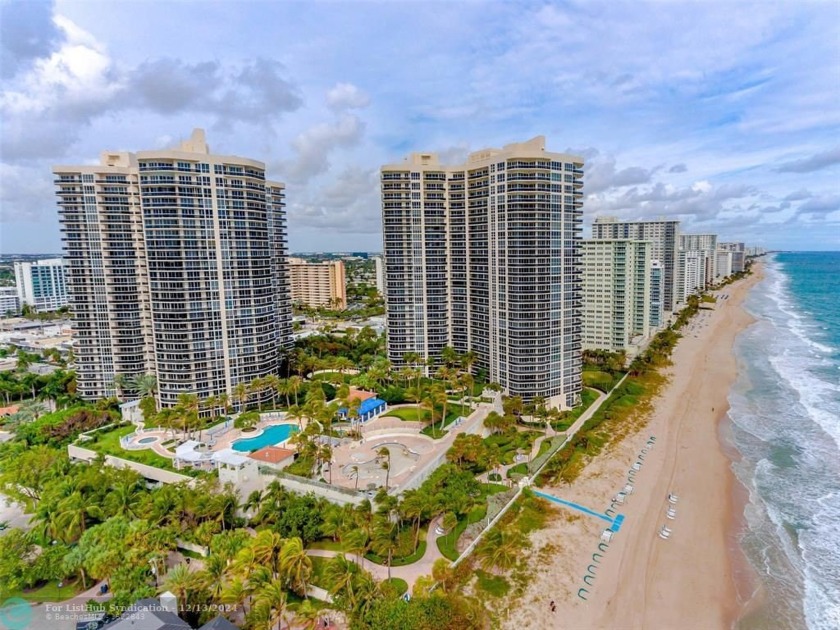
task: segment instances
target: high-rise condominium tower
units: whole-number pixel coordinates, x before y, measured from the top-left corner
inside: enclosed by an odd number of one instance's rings
[[[651,284],[651,243],[646,241],[585,239],[583,245],[583,349],[628,350],[637,338],[646,338],[650,332]]]
[[[651,241],[653,246],[652,258],[659,261],[662,266],[663,276],[663,305],[664,311],[672,312],[676,306],[677,256],[679,249],[679,221],[662,219],[651,221],[620,221],[613,217],[597,217],[593,223],[593,230],[592,234],[594,239],[629,239]]]
[[[288,258],[288,267],[292,301],[312,307],[324,307],[342,309],[347,308],[345,268],[343,261],[328,261],[317,263],[310,263],[300,258]]]
[[[716,269],[717,235],[713,234],[680,234],[680,249],[686,251],[701,251],[706,253],[705,260],[705,283],[707,286],[715,283],[715,279],[717,275]]]
[[[264,164],[255,160],[211,154],[200,129],[174,150],[102,153],[100,165],[55,167],[76,342],[78,390],[82,397],[92,399],[116,394],[115,377],[155,373],[161,406],[173,406],[181,393],[196,393],[201,399],[225,393],[231,396],[236,385],[276,372],[282,348],[290,343],[291,317],[287,275],[283,184],[266,181]]]
[[[435,154],[412,154],[401,164],[383,166],[381,176],[389,359],[396,365],[403,365],[405,353],[417,353],[424,361],[437,360],[444,346],[475,354],[475,368],[484,370],[490,380],[500,383],[510,394],[525,398],[544,397],[552,404],[567,407],[577,403],[581,387],[581,270],[580,255],[583,158],[546,151],[543,136],[525,142],[472,153],[464,165],[443,166]]]

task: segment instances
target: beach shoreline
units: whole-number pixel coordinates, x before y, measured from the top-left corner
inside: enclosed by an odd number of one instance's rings
[[[603,521],[565,511],[551,525],[531,536],[535,551],[550,543],[558,548],[548,565],[539,568],[514,609],[502,621],[503,628],[731,628],[760,596],[757,577],[738,543],[743,527],[747,491],[733,474],[731,446],[725,442],[729,392],[739,373],[734,351],[735,338],[755,320],[742,306],[746,294],[762,277],[761,265],[755,265],[752,275],[717,292],[730,296],[717,302],[713,311],[702,310],[683,330],[668,372],[669,381],[654,402],[654,409],[644,429],[611,445],[588,465],[575,484],[544,489],[548,492],[602,512],[633,475],[634,491],[619,511],[625,515],[624,524],[600,559],[596,554]],[[672,492],[679,496],[676,519],[666,520],[667,496]],[[640,472],[632,474],[628,472],[644,448],[647,452]],[[668,540],[659,539],[658,532],[666,523],[673,532]],[[558,612],[551,613],[548,603],[554,599]],[[656,436],[654,447],[647,447],[649,436]],[[587,585],[582,579],[586,573],[594,574]]]

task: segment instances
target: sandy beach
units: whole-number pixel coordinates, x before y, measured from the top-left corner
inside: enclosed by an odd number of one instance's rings
[[[674,353],[669,383],[655,402],[655,410],[645,428],[609,448],[587,466],[575,484],[545,489],[550,493],[602,512],[628,481],[629,470],[652,435],[657,439],[634,478],[634,492],[619,510],[627,519],[597,563],[592,562],[605,521],[563,509],[561,517],[531,537],[536,551],[548,544],[557,548],[550,565],[540,568],[521,599],[504,615],[503,628],[573,628],[704,629],[730,628],[752,595],[750,571],[735,539],[743,506],[719,433],[728,407],[727,396],[738,371],[732,349],[735,336],[753,321],[740,305],[748,289],[761,279],[761,270],[757,264],[753,275],[718,292],[729,299],[718,299],[714,311],[703,311],[687,326]],[[666,519],[669,492],[678,495],[675,520]],[[582,580],[591,564],[595,578],[590,587]],[[657,533],[666,523],[673,533],[664,541]],[[554,614],[548,608],[552,599],[558,607]]]

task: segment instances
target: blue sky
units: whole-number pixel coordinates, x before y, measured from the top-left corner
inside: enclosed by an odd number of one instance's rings
[[[94,162],[103,149],[139,150],[170,146],[196,127],[205,127],[212,150],[264,160],[272,177],[286,182],[291,250],[381,250],[378,168],[413,151],[438,151],[449,161],[461,160],[466,152],[546,135],[549,150],[575,152],[586,157],[586,222],[601,213],[630,218],[680,216],[685,232],[717,232],[724,238],[784,249],[840,249],[840,2],[821,2],[421,2],[125,2],[0,0],[2,71],[0,151],[0,249],[4,253],[58,252],[60,239],[50,166]]]

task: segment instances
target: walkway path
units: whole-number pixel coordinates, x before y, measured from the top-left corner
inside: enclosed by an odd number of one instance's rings
[[[410,589],[421,575],[431,575],[433,566],[436,560],[443,557],[437,545],[438,535],[435,530],[442,517],[438,517],[429,523],[426,540],[426,550],[422,558],[412,564],[395,567],[391,567],[391,578],[400,578],[406,581]],[[362,560],[360,566],[371,573],[378,580],[385,580],[388,576],[388,567],[368,560]],[[308,556],[327,558],[335,557],[343,552],[330,550],[308,549],[306,552]],[[356,562],[358,558],[353,554],[345,554],[347,559]]]

